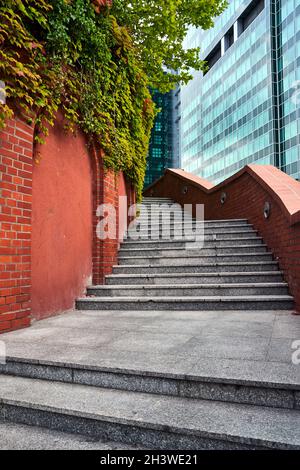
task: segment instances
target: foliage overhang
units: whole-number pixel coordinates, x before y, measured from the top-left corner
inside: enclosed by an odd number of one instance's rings
[[[200,69],[205,66],[199,59],[199,50],[183,51],[182,43],[189,23],[206,28],[212,26],[212,17],[218,15],[227,4],[224,0],[108,0],[0,0],[0,80],[5,81],[6,103],[0,105],[0,127],[5,125],[7,118],[12,117],[15,107],[35,126],[35,142],[43,143],[59,109],[63,111],[66,129],[75,132],[79,128],[94,142],[98,143],[104,151],[105,166],[125,173],[135,186],[139,200],[142,192],[149,141],[156,110],[149,91],[150,86],[166,91],[170,90],[176,82],[189,80],[189,67]],[[178,75],[165,72],[166,68],[182,70]],[[190,7],[189,14],[187,8],[188,3]]]

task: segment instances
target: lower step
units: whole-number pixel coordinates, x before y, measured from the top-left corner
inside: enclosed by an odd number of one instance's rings
[[[290,296],[277,296],[261,296],[211,297],[140,297],[121,297],[117,298],[97,297],[84,298],[76,300],[76,308],[79,310],[149,310],[196,311],[237,310],[291,310],[294,306],[293,298]]]
[[[83,385],[70,384],[7,376],[0,376],[0,419],[18,423],[44,427],[60,431],[80,434],[96,438],[104,438],[128,444],[141,445],[157,449],[300,449],[300,411],[292,410],[226,403],[167,396],[160,396],[159,401],[157,395],[91,387]]]
[[[107,439],[92,439],[87,436],[68,433],[42,427],[25,425],[4,421],[0,421],[0,433],[1,437],[0,444],[0,450],[24,451],[40,450],[38,451],[53,450],[58,451],[63,450],[99,451],[130,451],[142,449],[137,447],[111,441],[107,441]]]
[[[166,297],[175,296],[217,296],[254,295],[289,295],[287,283],[269,284],[261,284],[255,283],[253,284],[215,284],[172,286],[174,285],[157,286],[153,285],[143,286],[136,285],[119,286],[94,286],[87,289],[88,296],[118,297],[121,296],[125,297],[129,296],[130,297],[135,296],[139,297],[144,296],[168,296]]]
[[[0,374],[21,377],[105,388],[170,396],[208,400],[288,409],[296,409],[300,411],[300,378],[296,381],[294,376],[289,374],[288,368],[282,364],[277,373],[271,372],[272,382],[269,376],[264,378],[259,363],[251,378],[242,376],[227,368],[221,376],[211,376],[211,370],[207,373],[205,364],[199,368],[202,375],[188,374],[183,375],[173,372],[162,372],[154,370],[132,369],[95,366],[90,366],[83,364],[69,364],[44,360],[37,361],[29,359],[7,358],[6,364],[0,364]],[[282,380],[283,376],[286,381]]]

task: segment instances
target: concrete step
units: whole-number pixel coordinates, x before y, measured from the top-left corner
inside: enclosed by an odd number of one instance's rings
[[[143,214],[144,213],[149,213],[152,211],[165,211],[172,212],[174,211],[183,213],[192,214],[192,212],[188,210],[184,210],[184,208],[178,204],[177,203],[167,202],[155,202],[151,204],[145,203],[147,204],[143,203],[137,207],[138,212],[138,216]]]
[[[253,225],[248,223],[247,219],[229,219],[225,220],[209,220],[199,221],[198,219],[198,223],[201,223],[209,227],[217,225],[218,226],[238,225],[241,226],[248,225],[252,226]],[[142,221],[142,222],[147,221],[151,218],[151,212],[147,212],[149,213],[147,215],[143,217],[142,215],[135,219],[139,222]],[[191,217],[192,216],[181,211],[179,211],[179,214],[185,215],[182,218],[183,221],[186,217],[188,221],[191,221],[195,222],[196,220],[195,218]]]
[[[186,243],[191,243],[195,241],[195,239],[186,239],[181,241],[179,240],[156,240],[145,240],[143,241],[139,240],[135,241],[129,240],[125,240],[121,244],[121,249],[135,249],[139,250],[144,249],[155,249],[159,250],[180,248],[185,249],[186,247]],[[263,239],[260,237],[252,236],[249,238],[244,237],[238,238],[231,238],[227,239],[220,236],[215,239],[211,236],[206,236],[204,240],[204,247],[210,248],[221,247],[225,247],[245,245],[252,245],[263,244]]]
[[[1,437],[0,444],[0,450],[21,451],[27,451],[37,450],[41,451],[50,450],[61,451],[59,450],[90,451],[133,451],[141,449],[133,445],[131,446],[117,442],[109,441],[105,438],[101,439],[92,439],[88,436],[72,434],[36,426],[18,424],[5,421],[0,421],[0,433]]]
[[[140,211],[135,220],[138,221],[142,220],[144,221],[148,220],[153,216],[161,216],[163,215],[174,217],[174,215],[180,219],[184,218],[185,217],[190,220],[194,220],[191,214],[184,211],[180,208],[178,208],[170,206],[167,207],[163,206],[155,206],[147,207],[149,206],[144,206]]]
[[[153,201],[169,201],[173,203],[176,202],[173,199],[165,197],[144,197],[142,201],[142,203],[146,203],[149,202],[151,203]]]
[[[116,368],[100,366],[92,366],[81,363],[68,363],[43,360],[36,361],[29,358],[7,358],[6,364],[0,364],[0,374],[27,378],[85,385],[112,389],[188,398],[235,403],[289,409],[300,409],[300,379],[290,378],[284,365],[279,369],[280,375],[272,371],[272,381],[266,378],[262,378],[262,374],[258,364],[256,372],[252,373],[251,377],[246,377],[231,370],[226,370],[224,374],[212,375],[213,368],[207,370],[207,366],[200,367],[201,375],[191,373],[183,375],[173,372],[162,372],[158,367],[158,370]]]
[[[259,244],[255,245],[253,244],[251,245],[240,245],[228,247],[229,246],[209,247],[204,247],[201,249],[186,249],[185,247],[171,248],[160,249],[150,248],[132,248],[128,249],[122,248],[119,251],[120,257],[151,256],[184,257],[187,255],[195,255],[199,256],[203,255],[226,254],[233,254],[238,252],[243,254],[248,253],[267,253],[267,246],[263,244]]]
[[[236,272],[226,273],[185,273],[184,276],[180,273],[151,274],[114,274],[106,276],[106,284],[109,285],[157,285],[198,284],[225,284],[250,283],[281,283],[283,280],[283,274],[279,271],[270,271],[268,272],[252,272],[247,273],[243,272],[235,273]]]
[[[161,211],[159,210],[166,211],[170,211],[177,210],[182,212],[186,212],[190,214],[191,212],[186,207],[186,211],[180,204],[174,202],[166,201],[154,201],[156,202],[148,203],[142,203],[139,207],[138,205],[137,210],[141,213],[144,211],[149,211],[154,210]]]
[[[203,227],[206,229],[230,228],[234,227],[235,228],[253,228],[253,225],[246,222],[236,223],[213,222],[201,221],[190,218],[169,218],[164,214],[160,219],[149,215],[149,217],[135,219],[135,224],[143,229],[150,227],[150,222],[156,228],[160,228],[164,227],[168,224],[172,227],[185,226],[189,227],[193,226]]]
[[[156,232],[160,233],[164,230],[179,231],[185,230],[186,231],[190,230],[192,234],[196,229],[203,231],[208,234],[233,233],[246,232],[257,233],[252,226],[248,225],[232,225],[212,227],[201,224],[189,224],[191,223],[184,224],[182,223],[174,224],[171,222],[170,224],[160,225],[161,226],[155,225],[151,226],[147,225],[140,227],[136,226],[136,230],[132,229],[128,230],[128,236],[130,236],[131,232],[137,233],[136,232],[138,228],[138,231],[143,233],[148,232]]]
[[[286,295],[263,295],[227,296],[198,296],[158,297],[120,297],[116,298],[102,297],[91,297],[78,299],[75,306],[79,310],[97,310],[101,311],[106,310],[145,310],[195,311],[256,310],[291,310],[294,306],[293,297]]]
[[[251,253],[247,254],[243,253],[227,254],[201,255],[197,256],[187,252],[183,257],[179,256],[154,256],[150,257],[136,256],[135,257],[131,256],[126,257],[120,255],[118,261],[120,266],[131,265],[144,265],[146,264],[164,266],[188,265],[213,263],[240,262],[251,262],[272,261],[273,257],[272,253]]]
[[[160,200],[146,201],[142,201],[142,202],[138,207],[143,207],[160,206],[162,205],[167,206],[165,205],[172,206],[176,206],[181,208],[182,206],[174,201],[165,199],[166,200],[164,200],[158,199]]]
[[[92,286],[87,289],[87,296],[112,297],[140,297],[144,296],[149,297],[168,297],[173,296],[177,297],[188,296],[245,296],[249,295],[252,296],[256,295],[260,296],[269,295],[289,295],[288,284],[284,283],[267,283],[261,284],[257,283],[237,284],[189,284],[185,284],[181,286],[165,285],[161,286],[153,285],[148,285],[144,286],[138,285],[110,286],[112,285],[100,286]]]
[[[173,231],[164,233],[160,231],[150,231],[136,232],[132,231],[125,236],[125,240],[132,241],[153,241],[166,239],[164,240],[169,241],[185,241],[193,239],[193,237],[195,241],[195,236],[202,237],[203,231],[198,231],[195,235],[195,231],[191,231],[187,230],[180,232],[174,233]],[[257,238],[258,234],[255,230],[246,230],[242,231],[222,232],[216,233],[213,231],[204,231],[204,240],[208,239],[215,240],[222,238],[222,240],[227,240],[233,238]]]
[[[149,232],[156,231],[154,232],[171,231],[178,231],[179,233],[184,230],[193,234],[196,230],[206,233],[216,233],[214,234],[233,232],[240,231],[245,232],[254,231],[253,227],[249,225],[229,226],[224,226],[220,225],[216,226],[208,226],[206,225],[187,222],[177,222],[173,223],[173,221],[170,222],[165,219],[164,224],[158,224],[154,222],[150,224],[146,223],[142,224],[138,224],[128,230],[128,235],[132,232]]]
[[[55,382],[2,375],[0,379],[0,398],[1,402],[0,417],[6,421],[32,425],[60,431],[80,434],[95,438],[104,438],[128,444],[141,445],[156,449],[259,449],[263,448],[282,449],[300,449],[300,414],[298,410],[283,409],[196,399],[168,396],[160,396],[159,401],[156,394],[142,393],[93,387],[82,385]]]
[[[218,262],[202,264],[186,265],[182,264],[174,265],[153,265],[149,264],[141,265],[118,265],[113,267],[113,274],[145,274],[168,273],[201,273],[236,272],[248,272],[271,271],[278,271],[278,261],[262,261],[260,262],[230,262],[224,263]]]

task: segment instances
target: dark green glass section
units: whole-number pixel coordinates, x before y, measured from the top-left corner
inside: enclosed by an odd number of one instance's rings
[[[163,94],[153,90],[152,95],[153,99],[160,111],[156,118],[152,132],[147,163],[147,168],[144,187],[146,187],[163,175],[165,169],[172,167],[173,159],[173,92]]]

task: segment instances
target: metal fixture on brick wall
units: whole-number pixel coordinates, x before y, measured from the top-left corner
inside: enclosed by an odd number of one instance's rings
[[[182,189],[182,193],[183,195],[187,194],[188,190],[188,187],[186,186],[185,185]]]
[[[270,217],[271,213],[271,204],[268,202],[266,202],[264,206],[264,218],[267,219]]]
[[[225,203],[227,199],[227,195],[224,191],[221,195],[221,200],[220,198],[222,206],[224,203],[225,205]]]

